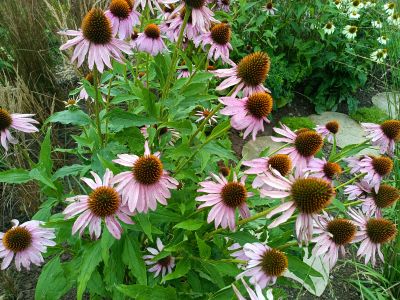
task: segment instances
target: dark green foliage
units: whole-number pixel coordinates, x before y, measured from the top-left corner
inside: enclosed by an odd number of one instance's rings
[[[350,114],[351,118],[361,123],[364,122],[380,124],[384,121],[389,119],[389,117],[385,112],[378,108],[374,106],[372,107],[364,107],[359,109],[353,113]]]
[[[283,117],[281,120],[281,122],[293,130],[296,130],[302,128],[314,129],[316,126],[316,125],[310,118],[306,117]]]

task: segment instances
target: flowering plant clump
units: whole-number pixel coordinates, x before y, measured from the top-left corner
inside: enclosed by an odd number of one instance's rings
[[[369,79],[373,84],[377,81],[370,74],[384,74],[389,66],[396,67],[400,51],[398,45],[400,22],[399,5],[398,1],[382,0],[351,0],[279,1],[261,0],[249,2],[239,2],[237,12],[233,14],[232,19],[232,30],[239,33],[231,58],[233,60],[253,51],[267,49],[274,65],[267,82],[278,105],[282,106],[294,100],[302,93],[314,104],[317,111],[335,110],[345,104],[351,112],[357,108],[358,100],[354,92],[366,85]],[[248,17],[235,18],[244,11]],[[263,28],[261,33],[258,28]]]
[[[393,179],[393,170],[399,163],[397,143],[400,139],[400,120],[392,120],[379,124],[363,124],[367,141],[337,150],[336,137],[340,132],[340,123],[334,120],[311,129],[293,130],[284,125],[275,126],[273,140],[281,145],[274,152],[267,148],[254,160],[242,160],[234,154],[229,134],[232,127],[255,140],[270,123],[277,103],[265,83],[274,64],[263,49],[236,59],[232,58],[230,40],[234,32],[221,16],[229,10],[229,1],[147,1],[111,0],[107,12],[96,7],[87,12],[80,28],[59,32],[71,38],[61,46],[76,65],[90,71],[71,94],[64,110],[54,113],[40,126],[33,114],[25,115],[0,107],[1,144],[7,154],[23,150],[31,169],[14,168],[0,172],[0,183],[20,184],[34,180],[40,187],[45,200],[31,220],[21,224],[17,221],[0,233],[0,249],[1,269],[43,266],[35,291],[37,299],[59,299],[72,289],[78,298],[123,299],[127,297],[138,299],[229,299],[233,298],[270,299],[283,293],[283,287],[290,287],[295,280],[315,292],[311,278],[322,278],[324,273],[305,261],[309,253],[314,260],[321,261],[328,273],[349,253],[354,253],[362,263],[376,265],[378,260],[385,261],[384,249],[397,235],[397,225],[385,213],[397,203],[400,193]],[[40,129],[44,134],[39,155],[31,158],[19,140]],[[54,133],[60,124],[75,129],[68,147],[60,146]],[[70,160],[57,168],[52,159],[59,153],[68,153]],[[269,2],[263,10],[271,17],[281,12]]]

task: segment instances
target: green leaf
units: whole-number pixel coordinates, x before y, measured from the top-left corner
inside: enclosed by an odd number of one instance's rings
[[[114,109],[108,113],[105,117],[109,118],[109,125],[111,129],[115,131],[119,131],[125,128],[134,127],[140,127],[146,125],[154,125],[157,121],[155,118],[138,115],[125,111],[121,109]]]
[[[178,300],[177,295],[175,289],[171,287],[167,287],[155,286],[151,287],[143,285],[123,285],[122,284],[115,286],[119,291],[131,298],[138,300],[147,300],[151,299],[168,300]]]
[[[47,300],[59,299],[69,290],[70,286],[65,277],[63,269],[58,255],[49,261],[42,269],[35,289],[35,300]]]
[[[198,229],[201,228],[204,223],[204,221],[200,220],[188,220],[181,222],[175,225],[174,228],[179,228],[188,230],[193,231]]]
[[[207,259],[210,257],[211,253],[211,247],[207,245],[205,241],[198,237],[197,233],[195,233],[197,244],[199,249],[200,257],[203,258]]]
[[[147,285],[147,273],[146,266],[142,257],[139,244],[135,238],[131,238],[129,235],[125,235],[125,241],[122,256],[124,263],[128,266],[132,273],[136,278],[139,284]]]
[[[293,255],[287,254],[288,262],[288,267],[290,271],[300,278],[312,288],[315,290],[315,287],[313,282],[310,277],[310,276],[317,277],[323,277],[323,275],[301,260]]]
[[[338,161],[342,158],[352,156],[358,153],[364,149],[368,148],[369,146],[368,144],[364,142],[365,143],[346,145],[348,146],[343,147],[334,157],[330,158],[329,162],[330,161],[336,162]]]
[[[80,272],[77,279],[78,284],[77,289],[77,296],[78,300],[81,300],[84,292],[86,288],[88,282],[93,272],[102,259],[102,254],[101,256],[102,249],[100,241],[90,245],[88,248],[84,249],[82,263],[80,266]]]
[[[32,169],[29,173],[30,178],[41,182],[42,183],[47,186],[54,190],[57,190],[57,188],[52,181],[47,175],[43,169],[42,169],[34,168],[36,169]]]
[[[67,176],[73,176],[82,175],[89,171],[90,170],[90,166],[89,166],[74,164],[75,165],[65,166],[59,169],[53,174],[52,178],[53,180]]]
[[[106,267],[108,267],[108,263],[110,256],[110,249],[113,244],[116,240],[110,233],[108,230],[104,230],[104,231],[102,234],[101,239],[102,257],[104,263]]]
[[[163,278],[163,281],[166,281],[174,279],[179,278],[187,274],[191,267],[190,261],[189,259],[185,257],[177,263],[175,270],[171,273],[167,275]]]
[[[51,154],[51,127],[49,127],[47,131],[46,135],[42,143],[40,152],[38,165],[40,165],[45,171],[47,175],[50,175],[52,171],[53,163],[52,165]]]
[[[29,175],[29,171],[28,171],[24,169],[11,169],[9,170],[0,172],[0,183],[20,184],[25,183],[31,180],[31,178]]]
[[[46,120],[45,124],[49,122],[54,123],[59,122],[57,123],[66,124],[64,125],[70,124],[80,126],[82,126],[90,124],[91,120],[89,116],[81,110],[66,110],[64,111],[56,112]]]
[[[145,234],[146,234],[151,241],[153,241],[152,235],[151,224],[150,220],[149,219],[149,215],[147,214],[137,214],[136,217]]]

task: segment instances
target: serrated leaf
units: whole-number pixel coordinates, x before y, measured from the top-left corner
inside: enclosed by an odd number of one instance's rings
[[[108,113],[105,117],[109,118],[109,125],[112,130],[117,131],[121,130],[125,128],[134,127],[140,127],[146,125],[154,125],[157,121],[155,118],[139,115],[125,111],[121,109],[114,109]]]
[[[49,122],[54,123],[69,124],[80,126],[82,126],[90,124],[91,120],[89,116],[81,110],[67,110],[63,111],[57,112],[52,115],[46,120],[45,124]]]
[[[48,300],[59,299],[69,290],[70,286],[66,279],[64,275],[64,271],[60,262],[59,256],[56,256],[49,261],[42,269],[35,289],[35,300]]]
[[[175,225],[174,228],[178,228],[185,229],[191,231],[196,230],[200,228],[201,228],[204,223],[204,221],[200,220],[187,220],[182,222],[181,222]]]
[[[31,180],[31,178],[29,175],[29,171],[24,169],[13,169],[9,170],[0,172],[0,183],[19,184],[25,183]]]
[[[74,164],[75,165],[65,166],[59,169],[53,174],[52,178],[53,180],[67,176],[73,176],[82,175],[88,171],[90,170],[90,166],[89,166]]]
[[[147,300],[151,299],[168,300],[178,300],[177,295],[175,289],[171,287],[167,287],[155,286],[151,287],[143,285],[125,285],[121,284],[116,286],[117,289],[124,294],[129,297],[138,300]]]
[[[140,247],[138,243],[135,239],[128,235],[126,235],[125,238],[123,253],[123,259],[124,263],[128,266],[132,273],[136,278],[139,284],[147,285],[147,273],[146,266],[143,259],[140,251]]]
[[[186,257],[185,257],[177,263],[177,264],[174,271],[163,278],[163,281],[166,281],[174,279],[179,278],[187,274],[191,267],[190,260]]]
[[[195,233],[197,244],[199,249],[199,253],[201,258],[207,259],[210,257],[211,253],[211,247],[206,244],[206,242],[198,237],[197,233]]]
[[[149,215],[147,214],[137,214],[136,217],[140,226],[141,226],[144,232],[148,237],[151,241],[153,241],[152,234],[152,228],[151,223],[149,219]]]
[[[36,169],[32,169],[29,173],[30,178],[41,182],[42,183],[47,186],[54,190],[57,190],[57,188],[52,181],[47,175],[45,171],[42,169],[34,168]]]
[[[102,258],[101,251],[102,253],[101,242],[97,242],[91,245],[85,249],[83,254],[82,263],[80,266],[80,272],[77,279],[78,286],[77,287],[77,296],[78,300],[81,300],[84,292],[86,288],[88,282],[93,272],[96,268],[99,263],[101,262]]]

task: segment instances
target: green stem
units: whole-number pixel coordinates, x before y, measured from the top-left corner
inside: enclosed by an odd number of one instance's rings
[[[147,53],[146,60],[146,86],[149,91],[150,94],[149,78],[149,53]]]
[[[107,114],[109,109],[110,103],[110,99],[111,89],[112,83],[114,76],[112,76],[109,82],[107,98],[106,99],[106,114]],[[106,118],[105,125],[105,145],[107,145],[108,139],[108,118]],[[126,69],[126,66],[125,67]]]
[[[336,151],[337,143],[336,136],[334,133],[333,138],[333,144],[332,148],[328,161],[329,161],[336,155]]]
[[[359,174],[346,182],[339,185],[340,186],[335,187],[335,190],[337,190],[349,184],[366,175],[366,173],[361,173]]]
[[[100,144],[102,147],[103,145],[103,140],[101,131],[100,112],[100,108],[99,89],[99,83],[100,85],[99,75],[98,71],[96,67],[94,67],[93,72],[94,81],[95,97],[95,103],[94,107],[96,120],[96,124],[99,138]]]
[[[265,216],[273,210],[280,206],[282,204],[278,204],[277,206],[269,208],[254,215],[248,218],[243,219],[238,221],[236,224],[239,226],[246,224],[250,222],[258,219]],[[209,239],[214,235],[221,232],[227,230],[223,228],[219,228],[205,235],[205,240]],[[345,207],[350,206],[354,206],[359,204],[363,202],[362,200],[359,200],[350,202],[344,204]],[[285,222],[281,224],[283,224],[287,223],[293,220],[298,216],[294,215]],[[330,210],[328,207],[326,210]]]
[[[192,160],[203,147],[213,140],[218,137],[223,133],[230,129],[230,126],[228,126],[216,134],[211,137],[210,137],[194,151],[193,152],[189,158],[182,163],[178,165],[178,166],[175,172],[174,171],[174,175],[178,174],[188,162]]]
[[[290,143],[287,143],[285,144],[271,152],[272,153],[268,153],[268,156],[271,156],[283,149],[287,147],[289,144]]]
[[[187,5],[184,18],[180,31],[177,43],[173,53],[171,64],[171,68],[170,68],[164,88],[162,94],[162,99],[164,99],[168,96],[170,86],[174,75],[176,71],[176,65],[178,58],[178,52],[181,47],[183,39],[184,33],[184,31],[187,25],[189,18],[191,14],[191,10]]]

